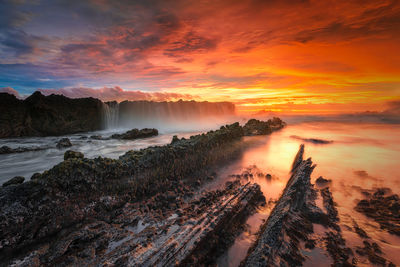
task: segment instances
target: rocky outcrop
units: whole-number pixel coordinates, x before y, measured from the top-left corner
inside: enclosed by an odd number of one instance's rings
[[[7,261],[30,252],[32,247],[39,246],[48,240],[59,234],[63,236],[69,233],[74,233],[77,226],[90,221],[109,222],[121,213],[121,209],[128,203],[138,203],[142,200],[147,210],[159,205],[153,201],[152,207],[145,202],[163,192],[172,192],[166,199],[177,199],[176,191],[189,187],[196,188],[210,177],[207,173],[217,164],[230,160],[239,154],[242,148],[240,140],[244,135],[244,129],[237,123],[223,126],[218,130],[182,139],[176,138],[173,144],[155,147],[151,147],[137,151],[129,151],[118,159],[98,158],[92,159],[84,158],[81,153],[70,151],[65,152],[64,161],[41,174],[35,174],[30,181],[14,186],[8,186],[0,189],[0,261]],[[191,193],[187,192],[179,198],[190,197]],[[80,240],[91,237],[75,237]],[[91,231],[88,225],[87,234]],[[78,241],[68,241],[69,244]],[[104,233],[104,239],[108,234]]]
[[[101,129],[102,125],[102,114],[103,104],[99,99],[89,98],[71,99],[61,95],[55,95],[45,96],[37,91],[24,100],[18,100],[15,96],[5,93],[0,93],[0,138],[8,137],[61,135],[82,132],[97,130]]]
[[[113,134],[111,137],[111,138],[116,139],[135,140],[134,139],[150,137],[159,135],[158,134],[158,130],[153,128],[152,129],[148,128],[145,128],[140,130],[138,129],[133,129],[122,134]]]
[[[56,147],[60,149],[70,147],[72,146],[72,143],[71,143],[69,138],[63,138],[61,139],[57,142]]]
[[[44,150],[50,147],[23,147],[11,148],[7,146],[1,146],[0,149],[0,154],[5,154],[20,153],[32,151],[37,151]]]
[[[265,204],[265,199],[260,190],[260,185],[248,183],[243,184],[237,179],[235,182],[228,182],[224,189],[204,192],[192,198],[193,190],[186,186],[181,182],[175,182],[174,189],[162,191],[152,198],[137,202],[127,202],[116,205],[118,199],[114,196],[106,195],[100,198],[96,208],[102,210],[101,217],[90,217],[77,224],[70,225],[52,236],[34,244],[9,259],[1,261],[20,266],[53,266],[57,265],[88,266],[99,266],[107,264],[118,266],[173,266],[177,265],[188,266],[208,265],[214,263],[215,259],[232,243],[237,235],[243,230],[246,219],[260,205]]]
[[[262,121],[255,119],[250,119],[243,127],[245,135],[249,136],[256,135],[263,135],[270,134],[272,131],[277,130],[282,128],[286,125],[280,118],[274,117],[271,121],[271,119],[267,121]]]
[[[291,176],[281,196],[266,222],[262,227],[258,238],[254,245],[250,248],[247,257],[241,264],[243,266],[301,266],[305,260],[305,255],[301,252],[303,247],[310,249],[316,247],[316,241],[313,237],[314,229],[313,224],[321,224],[327,228],[327,230],[323,238],[325,245],[322,249],[326,250],[333,259],[335,266],[352,266],[350,259],[352,252],[347,248],[340,232],[340,228],[337,224],[338,220],[337,213],[332,196],[327,188],[321,194],[326,212],[316,205],[316,199],[318,195],[318,191],[314,188],[310,181],[310,176],[315,166],[310,159],[303,160],[304,146],[302,145],[293,163],[292,172]]]
[[[381,228],[386,230],[390,233],[400,236],[400,200],[398,194],[391,194],[390,189],[380,188],[374,192],[368,195],[366,199],[360,200],[355,208],[356,211],[360,212],[373,219],[380,224]]]
[[[322,187],[323,186],[329,185],[332,181],[329,179],[325,179],[325,178],[321,176],[317,178],[315,182],[316,182],[317,185]]]
[[[15,176],[15,177],[11,179],[4,183],[3,184],[2,186],[5,187],[7,186],[20,184],[24,182],[25,178],[21,176]]]

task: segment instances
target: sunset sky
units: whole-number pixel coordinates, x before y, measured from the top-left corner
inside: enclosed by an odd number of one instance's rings
[[[342,113],[386,110],[390,103],[400,100],[400,1],[371,1],[255,0],[251,1],[151,0],[130,1],[126,0],[90,0],[86,1],[64,0],[1,0],[0,5],[0,85],[3,91],[13,91],[22,96],[30,94],[38,89],[48,93],[61,92],[69,96],[93,96],[106,100],[142,99],[165,100],[189,99],[215,101],[233,101],[240,112],[255,112],[263,110],[304,113]]]

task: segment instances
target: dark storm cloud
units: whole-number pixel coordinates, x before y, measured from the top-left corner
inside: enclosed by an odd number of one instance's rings
[[[6,0],[1,1],[0,16],[0,30],[8,29],[17,27],[22,25],[30,20],[32,15],[30,12],[26,11],[19,10],[20,4],[19,5],[17,1]]]
[[[42,53],[44,49],[37,45],[40,42],[49,42],[48,38],[44,37],[31,35],[21,30],[14,30],[12,31],[3,31],[0,35],[0,47],[3,53],[8,53],[7,57],[11,56],[10,55],[18,57],[20,56],[27,55],[42,51]]]

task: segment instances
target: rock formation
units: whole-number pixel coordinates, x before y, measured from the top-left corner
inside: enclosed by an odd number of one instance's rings
[[[157,136],[158,134],[158,130],[153,128],[154,129],[147,128],[145,128],[140,130],[138,129],[133,129],[122,134],[113,134],[111,137],[111,138],[116,139],[121,139],[132,140],[140,138],[144,138],[148,137]]]
[[[380,224],[381,228],[387,230],[391,233],[400,236],[400,200],[398,194],[390,194],[390,190],[383,188],[378,188],[374,193],[369,195],[366,199],[360,200],[355,208],[356,211],[360,212],[373,219]]]
[[[37,91],[24,100],[19,100],[13,95],[5,93],[0,93],[0,138],[8,137],[61,135],[88,131],[99,130],[102,126],[102,115],[103,103],[99,100],[92,98],[71,99],[61,95],[55,95],[45,96]]]
[[[241,151],[240,141],[244,134],[243,127],[236,123],[222,127],[218,130],[190,137],[190,139],[176,139],[174,143],[165,146],[151,147],[137,151],[130,151],[123,155],[117,160],[99,157],[94,159],[85,159],[81,153],[70,151],[65,152],[64,161],[41,174],[35,174],[30,181],[16,185],[10,185],[0,189],[0,262],[9,261],[31,253],[36,253],[33,249],[59,235],[64,236],[70,234],[79,240],[91,239],[95,235],[103,235],[107,239],[107,230],[103,233],[93,233],[90,227],[99,227],[94,225],[83,229],[88,236],[80,236],[74,231],[84,223],[96,221],[101,224],[112,221],[115,217],[123,213],[122,208],[129,203],[134,204],[157,197],[160,193],[168,199],[172,200],[177,198],[176,190],[186,193],[178,198],[190,197],[193,193],[183,190],[188,187],[196,188],[211,176],[206,174],[215,165],[231,159]],[[57,245],[64,247],[51,246],[59,252],[67,253],[77,241],[73,239]],[[153,202],[152,206],[143,204],[143,208],[148,210],[158,206],[158,202]],[[45,261],[53,263],[55,259],[62,256],[57,254]],[[168,207],[177,207],[175,202],[167,202]]]
[[[245,124],[243,128],[244,128],[245,135],[249,136],[254,135],[262,135],[269,134],[274,130],[275,130],[284,126],[285,124],[280,118],[274,117],[271,121],[271,119],[267,121],[262,121],[255,119],[251,119]]]
[[[325,239],[328,252],[334,260],[335,266],[351,266],[350,257],[351,253],[345,245],[345,242],[341,236],[340,232],[340,228],[337,224],[338,218],[329,189],[321,193],[327,213],[323,211],[316,205],[317,191],[310,182],[310,176],[315,166],[310,159],[303,160],[304,146],[302,145],[293,163],[292,174],[281,196],[266,222],[262,227],[258,238],[256,242],[249,250],[247,257],[241,264],[243,266],[301,266],[306,259],[302,252],[302,246],[313,249],[315,246],[315,241],[312,237],[314,223],[321,224],[328,228]]]

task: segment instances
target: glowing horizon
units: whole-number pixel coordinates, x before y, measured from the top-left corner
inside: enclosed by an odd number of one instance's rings
[[[119,1],[92,0],[85,3],[41,0],[36,2],[8,0],[1,4],[0,49],[0,87],[16,90],[17,94],[26,95],[38,89],[50,92],[68,90],[83,94],[87,92],[104,100],[121,99],[128,96],[137,99],[174,100],[227,101],[235,103],[239,113],[255,113],[263,110],[275,112],[305,114],[332,114],[387,110],[393,102],[400,100],[400,37],[400,4],[395,1],[366,1],[360,2],[338,1],[202,1]]]

